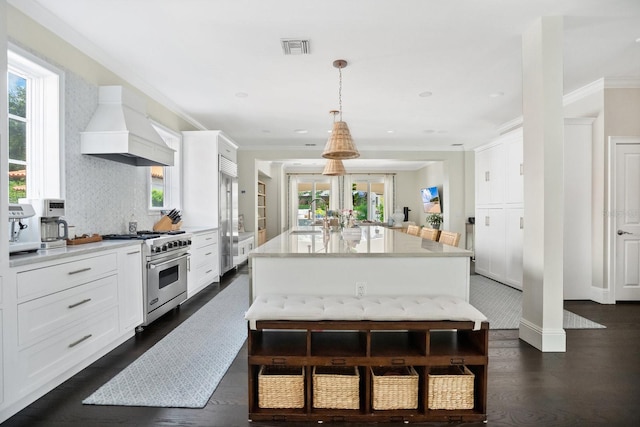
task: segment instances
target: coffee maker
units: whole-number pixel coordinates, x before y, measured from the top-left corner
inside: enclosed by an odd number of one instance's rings
[[[9,224],[9,250],[10,254],[21,252],[32,252],[40,249],[41,243],[40,230],[34,208],[31,204],[25,203],[9,203],[9,210],[8,214]]]
[[[57,248],[66,246],[66,241],[68,238],[68,223],[60,217],[65,216],[65,201],[61,199],[42,199],[42,210],[40,220],[40,232],[42,241],[41,248],[48,249]]]

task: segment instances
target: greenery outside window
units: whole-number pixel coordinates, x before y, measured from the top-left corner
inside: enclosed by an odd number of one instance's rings
[[[38,199],[47,197],[54,198],[63,197],[62,184],[63,168],[61,139],[62,95],[62,72],[39,58],[11,44],[7,52],[8,66],[7,90],[8,94],[8,166],[9,174],[8,185],[9,203],[16,203],[22,198]]]
[[[176,208],[177,209],[181,208],[181,195],[180,191],[181,179],[181,152],[182,140],[180,134],[155,122],[151,122],[154,128],[169,147],[175,150],[174,159],[174,166],[167,167],[157,166],[151,166],[149,174],[149,201],[148,206],[150,210],[164,210]]]

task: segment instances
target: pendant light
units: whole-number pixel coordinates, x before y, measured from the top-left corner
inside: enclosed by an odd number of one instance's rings
[[[339,108],[340,120],[335,122],[335,116],[331,135],[326,144],[322,157],[329,159],[337,159],[335,160],[358,158],[359,154],[351,137],[347,123],[342,120],[342,69],[347,66],[347,61],[343,60],[337,60],[332,63],[339,71]]]
[[[342,176],[346,174],[346,171],[343,164],[342,160],[336,159],[328,159],[323,172],[322,173],[323,175],[332,176]]]

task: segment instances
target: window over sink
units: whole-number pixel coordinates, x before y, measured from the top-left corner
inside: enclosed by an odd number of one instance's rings
[[[63,170],[61,152],[61,133],[63,72],[32,54],[9,43],[7,52],[8,66],[8,136],[9,154],[8,158],[9,180],[9,202],[17,203],[20,198],[57,198],[64,197],[61,186]]]

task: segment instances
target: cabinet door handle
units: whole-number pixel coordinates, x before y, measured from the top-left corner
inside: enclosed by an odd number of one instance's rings
[[[84,272],[91,270],[91,268],[89,267],[85,268],[83,268],[78,270],[69,272],[68,275],[72,275]]]
[[[88,298],[86,299],[85,299],[76,303],[69,305],[68,306],[69,309],[71,309],[86,303],[92,300],[90,299],[92,298]]]
[[[208,256],[212,254],[212,252],[209,252],[204,255],[207,256]]]
[[[485,171],[485,181],[488,182],[490,181],[490,171]]]
[[[522,176],[524,174],[523,163],[520,163],[520,175]]]
[[[72,343],[68,345],[68,348],[72,348],[86,340],[93,336],[91,335],[93,334],[89,334]]]
[[[132,252],[128,252],[127,255],[131,255],[138,254],[141,252],[139,251],[134,251]]]
[[[489,216],[485,216],[485,226],[490,226],[490,218]]]
[[[208,274],[212,272],[214,270],[211,269],[207,271],[206,270],[205,274]]]
[[[523,221],[523,217],[520,217],[520,229],[523,229],[524,225]]]

